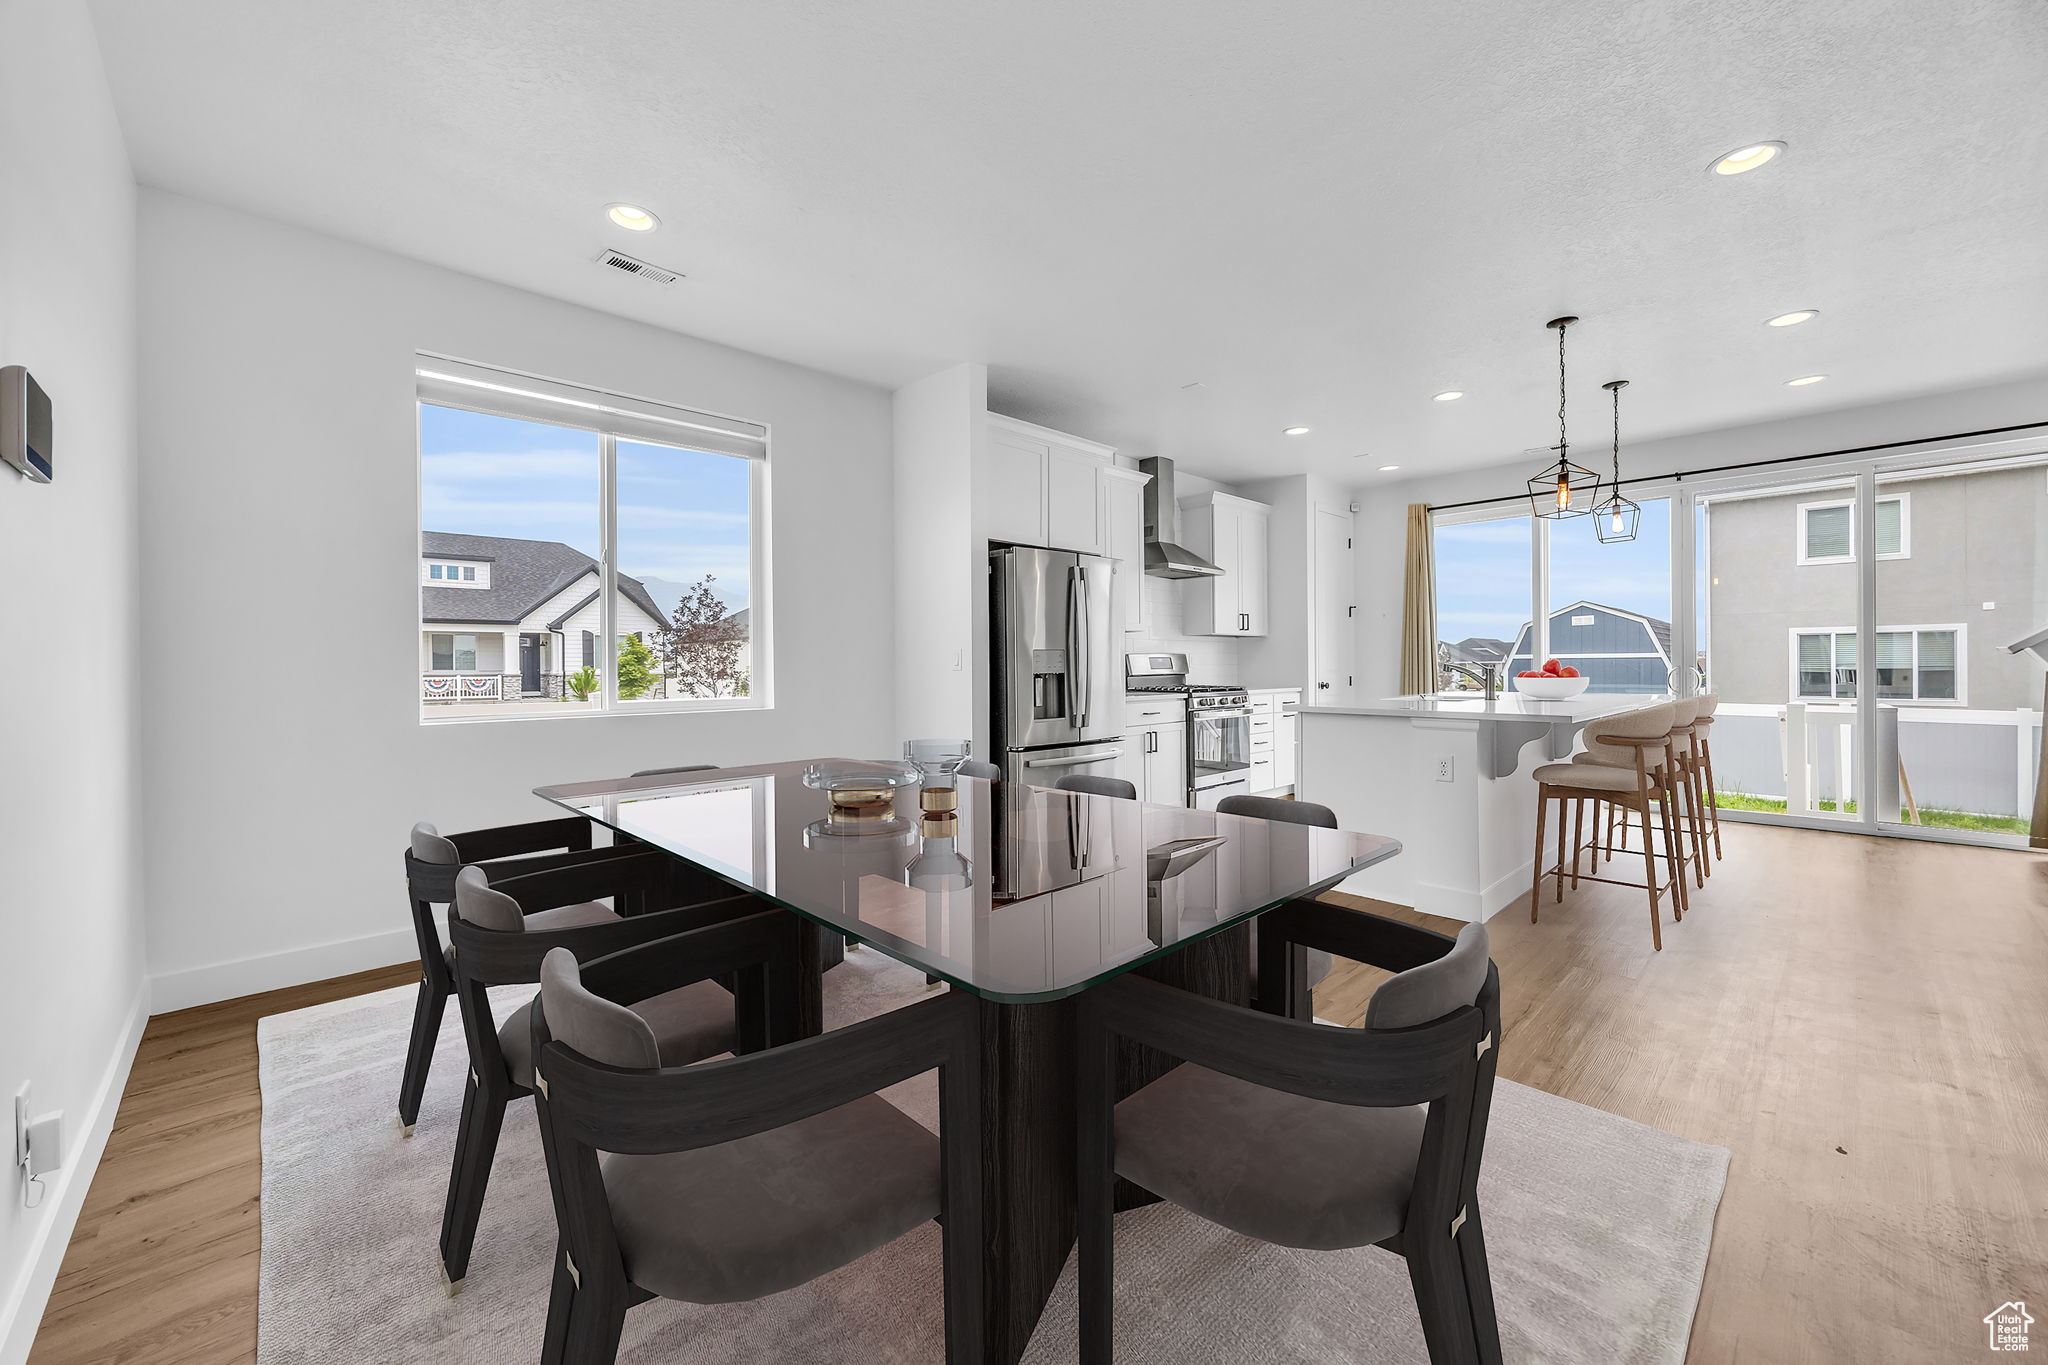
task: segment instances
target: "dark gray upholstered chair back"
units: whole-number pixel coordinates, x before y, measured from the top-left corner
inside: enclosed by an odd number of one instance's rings
[[[969,759],[962,761],[957,770],[959,774],[990,781],[1000,781],[1002,777],[1001,770],[997,765]]]
[[[454,905],[456,914],[467,923],[483,928],[504,932],[524,932],[525,916],[518,902],[510,896],[492,888],[485,870],[474,866],[465,866],[456,876]]]
[[[670,767],[662,767],[636,771],[629,775],[635,778],[660,775],[679,774],[700,771],[716,771],[719,765],[705,764],[695,764]]]
[[[464,861],[454,843],[449,839],[440,835],[436,826],[427,822],[419,822],[414,825],[411,832],[411,851],[414,857],[422,862],[437,864],[456,864]]]
[[[1286,822],[1332,829],[1338,828],[1337,818],[1330,808],[1316,803],[1279,798],[1248,795],[1234,795],[1219,800],[1216,810],[1221,814]]]
[[[625,1068],[652,1069],[661,1065],[657,1038],[649,1021],[625,1006],[599,997],[582,987],[580,967],[574,953],[564,946],[551,950],[541,964],[540,993],[553,1036],[594,1061]]]
[[[1401,972],[1381,983],[1369,999],[1364,1026],[1370,1029],[1397,1029],[1430,1023],[1462,1007],[1474,1005],[1486,982],[1490,960],[1488,937],[1482,924],[1470,923],[1461,930],[1452,949],[1441,957]]]
[[[1055,786],[1061,790],[1108,797],[1136,800],[1138,793],[1134,784],[1124,779],[1083,774],[1070,774],[1059,779]]]

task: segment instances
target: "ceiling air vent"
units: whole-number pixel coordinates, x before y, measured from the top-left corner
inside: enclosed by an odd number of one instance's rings
[[[602,265],[654,282],[666,285],[676,283],[683,276],[644,261],[607,249],[599,253],[594,259]]]

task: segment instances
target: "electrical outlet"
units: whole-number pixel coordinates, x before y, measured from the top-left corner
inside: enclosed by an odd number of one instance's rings
[[[1438,758],[1436,765],[1436,781],[1448,783],[1454,781],[1454,759],[1448,756]]]

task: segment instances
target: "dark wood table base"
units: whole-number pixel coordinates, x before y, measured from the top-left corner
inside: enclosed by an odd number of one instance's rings
[[[983,1076],[984,1215],[986,1230],[984,1359],[987,1365],[1012,1365],[1020,1358],[1076,1239],[1076,1174],[1074,1001],[1070,999],[1041,1004],[980,1003]],[[1250,994],[1250,928],[1244,923],[1136,969],[1139,974],[1182,989],[1244,1005]],[[1132,1046],[1118,1059],[1119,1095],[1131,1094],[1178,1063],[1163,1053]],[[1155,1195],[1120,1180],[1116,1206],[1120,1210],[1157,1201]]]

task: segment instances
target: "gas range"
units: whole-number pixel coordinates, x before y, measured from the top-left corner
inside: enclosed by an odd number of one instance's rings
[[[1241,708],[1249,705],[1249,694],[1241,688],[1219,685],[1181,684],[1139,684],[1127,682],[1126,691],[1130,693],[1163,693],[1187,696],[1190,708],[1203,709]]]
[[[1164,693],[1187,696],[1190,709],[1216,710],[1249,709],[1249,693],[1239,686],[1189,683],[1187,679],[1187,655],[1180,653],[1142,654],[1126,654],[1126,691],[1130,693]]]

